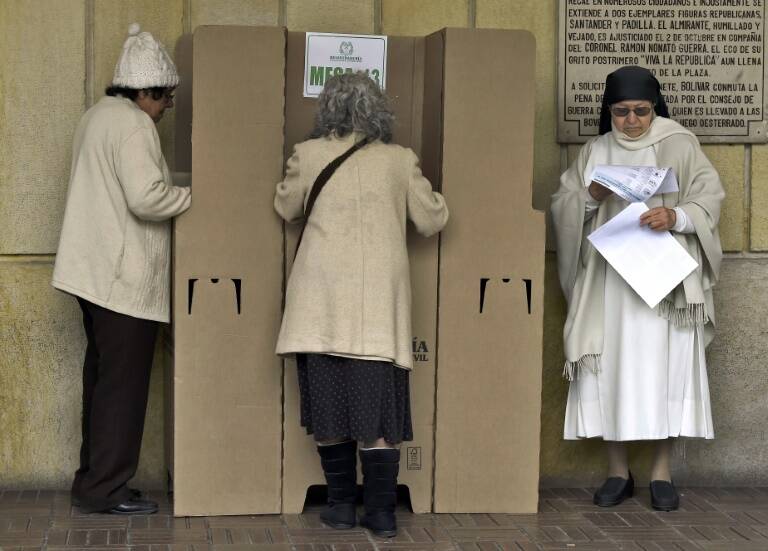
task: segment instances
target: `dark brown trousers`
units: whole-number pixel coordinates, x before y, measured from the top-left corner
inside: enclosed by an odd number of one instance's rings
[[[83,314],[83,321],[87,342],[83,372],[82,440],[80,459],[80,468],[76,471],[71,492],[84,510],[95,511],[106,510],[131,498],[127,483],[135,474],[138,464],[148,396],[150,375],[158,326],[158,322],[136,318],[115,312],[78,298]]]

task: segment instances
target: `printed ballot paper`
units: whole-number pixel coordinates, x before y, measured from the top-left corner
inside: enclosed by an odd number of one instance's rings
[[[643,203],[638,202],[631,204],[621,212],[588,236],[589,240],[609,263],[651,308],[655,307],[664,297],[699,265],[668,231],[660,232],[640,225],[639,218],[649,208]]]
[[[643,202],[656,193],[666,193],[678,191],[679,187],[674,172],[670,167],[662,168],[646,166],[599,165],[593,171],[591,180],[609,189],[627,201],[632,202]]]

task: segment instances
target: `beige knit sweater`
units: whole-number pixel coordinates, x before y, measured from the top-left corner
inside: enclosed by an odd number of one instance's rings
[[[448,211],[443,198],[421,174],[416,155],[408,148],[375,142],[359,150],[339,167],[316,201],[288,282],[285,308],[277,348],[278,355],[300,352],[333,354],[368,359],[384,359],[409,370],[412,366],[411,295],[405,221],[410,218],[419,234],[429,236],[441,230],[448,220]],[[288,163],[285,180],[277,185],[274,208],[288,222],[301,221],[306,199],[316,177],[329,162],[349,148],[359,135],[343,138],[320,138],[298,144]]]
[[[84,114],[74,136],[72,164],[67,202],[52,281],[54,287],[116,312],[139,318],[168,322],[170,317],[171,218],[185,211],[190,205],[190,188],[172,186],[170,173],[163,156],[155,123],[133,101],[120,97],[104,97]]]

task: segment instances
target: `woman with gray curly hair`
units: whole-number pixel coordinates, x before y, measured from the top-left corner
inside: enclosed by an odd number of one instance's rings
[[[387,98],[376,84],[362,72],[350,73],[329,79],[320,96],[315,122],[315,127],[308,137],[313,138],[325,137],[335,133],[341,137],[357,131],[370,141],[378,139],[385,143],[391,142],[394,117]]]
[[[301,423],[316,441],[328,487],[328,506],[320,518],[329,526],[343,530],[356,526],[356,452],[362,464],[365,513],[359,523],[381,538],[396,535],[395,506],[401,442],[412,439],[408,373],[412,368],[411,296],[405,222],[410,219],[418,232],[427,237],[443,229],[449,215],[443,198],[422,175],[416,155],[409,149],[390,144],[394,117],[383,92],[363,73],[349,73],[330,78],[319,98],[315,127],[307,141],[297,144],[287,164],[285,179],[276,186],[275,209],[288,222],[304,221],[304,230],[287,285],[285,307],[276,353],[296,356],[301,402]]]

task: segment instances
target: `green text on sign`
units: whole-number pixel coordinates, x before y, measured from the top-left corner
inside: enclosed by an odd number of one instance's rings
[[[354,72],[353,68],[349,68],[326,66],[310,66],[310,73],[309,84],[312,86],[323,86],[327,80],[333,76],[344,74],[345,72],[350,73]],[[376,83],[380,85],[380,71],[376,69],[371,70],[365,69],[364,72],[373,78]]]

